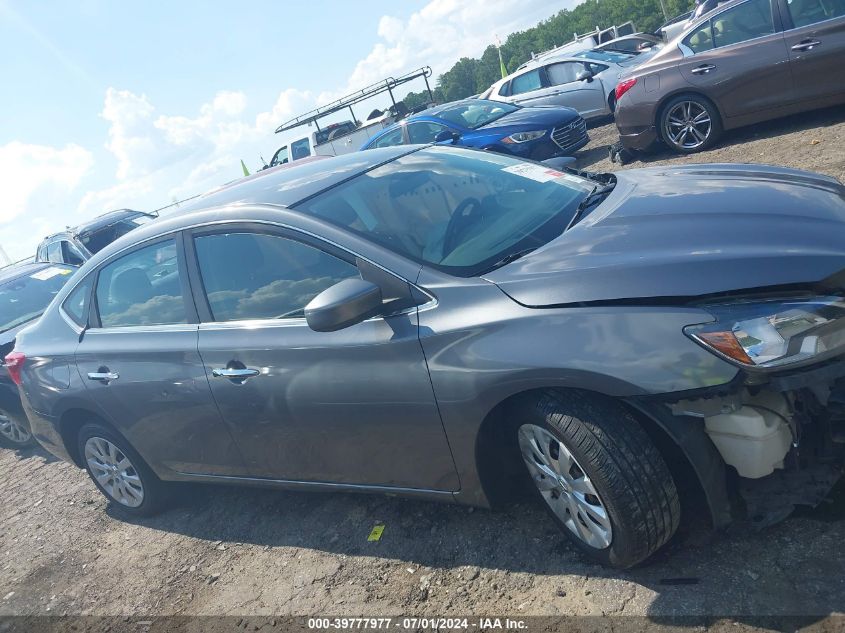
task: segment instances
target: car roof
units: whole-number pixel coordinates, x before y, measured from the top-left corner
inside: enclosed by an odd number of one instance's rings
[[[40,262],[36,263],[31,263],[19,264],[0,269],[0,286],[13,280],[28,276],[50,267],[55,267],[64,269],[73,270],[74,267],[70,265],[45,262]]]
[[[405,145],[351,153],[319,160],[297,161],[280,169],[269,169],[239,180],[205,194],[177,211],[180,215],[203,209],[237,203],[268,204],[289,207],[371,169],[417,149]]]

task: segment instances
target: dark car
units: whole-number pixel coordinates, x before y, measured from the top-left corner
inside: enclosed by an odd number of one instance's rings
[[[684,153],[698,152],[712,146],[726,130],[812,109],[845,103],[845,0],[735,0],[722,5],[695,21],[651,59],[620,80],[616,89],[617,101],[616,122],[624,148],[646,150],[659,139],[672,149]]]
[[[0,357],[4,357],[13,351],[17,333],[38,318],[76,269],[69,266],[38,263],[28,263],[0,270]],[[18,448],[28,446],[34,442],[26,416],[23,410],[16,385],[6,370],[0,373],[0,444]]]
[[[246,181],[122,238],[90,259],[37,323],[19,334],[15,360],[24,402],[36,438],[52,453],[87,469],[98,488],[124,514],[141,515],[160,510],[169,481],[217,482],[314,490],[379,492],[483,506],[505,500],[508,492],[536,494],[581,550],[603,563],[625,567],[647,558],[672,536],[684,514],[720,527],[741,516],[764,522],[787,515],[795,500],[814,505],[840,477],[845,420],[845,188],[832,178],[781,168],[745,165],[665,167],[580,176],[501,154],[436,145],[379,149],[317,161]]]
[[[386,129],[362,146],[363,150],[409,144],[427,144],[446,139],[457,145],[499,152],[535,160],[544,160],[555,156],[569,155],[586,145],[589,141],[585,122],[575,109],[557,106],[541,107],[526,107],[480,99],[467,99],[428,109]]]
[[[128,209],[120,209],[102,215],[88,222],[47,237],[38,245],[36,256],[36,262],[64,263],[78,266],[107,245],[128,232],[156,218],[156,215]]]

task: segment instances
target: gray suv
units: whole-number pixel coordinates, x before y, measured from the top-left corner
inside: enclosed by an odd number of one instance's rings
[[[845,245],[845,190],[835,179],[775,167],[712,165],[579,175],[497,154],[452,147],[405,146],[361,152],[264,173],[200,199],[193,208],[138,229],[93,256],[58,295],[39,322],[20,333],[10,361],[35,437],[51,452],[84,468],[115,508],[134,516],[160,510],[171,481],[234,483],[312,490],[382,492],[488,507],[524,490],[542,499],[552,517],[585,553],[608,565],[627,567],[648,557],[670,539],[684,516],[694,516],[697,501],[716,528],[742,517],[765,522],[789,513],[795,500],[814,505],[838,479],[845,425]]]

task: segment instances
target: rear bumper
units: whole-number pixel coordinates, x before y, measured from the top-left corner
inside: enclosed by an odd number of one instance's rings
[[[620,140],[625,148],[631,150],[645,151],[652,147],[658,140],[658,135],[655,125],[640,128],[636,128],[629,130],[620,128]]]

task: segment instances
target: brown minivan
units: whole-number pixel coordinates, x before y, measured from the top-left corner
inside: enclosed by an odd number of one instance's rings
[[[693,153],[710,147],[725,130],[812,109],[845,103],[845,0],[734,0],[701,17],[654,57],[621,79],[616,89],[617,107],[615,115],[623,146],[628,149],[645,150],[659,139],[678,152]]]

